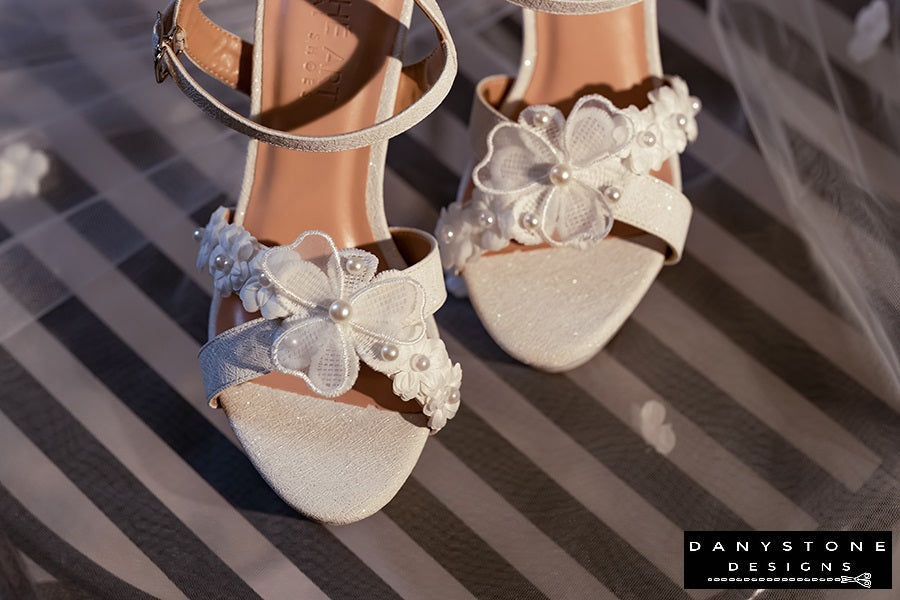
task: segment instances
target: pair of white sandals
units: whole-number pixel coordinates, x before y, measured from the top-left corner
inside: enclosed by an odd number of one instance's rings
[[[156,80],[171,78],[205,112],[251,137],[243,187],[236,208],[216,210],[207,226],[193,232],[199,246],[198,266],[213,275],[216,292],[210,316],[210,341],[201,349],[200,360],[209,403],[222,408],[256,468],[285,501],[309,518],[328,523],[351,523],[374,513],[393,497],[410,474],[428,437],[452,419],[460,405],[461,368],[450,360],[431,316],[445,301],[444,268],[462,277],[484,325],[504,349],[522,361],[553,372],[578,366],[599,351],[630,314],[665,262],[676,262],[683,246],[692,209],[680,190],[677,156],[695,135],[699,103],[679,78],[661,78],[654,0],[514,0],[525,8],[525,50],[518,78],[490,77],[479,84],[471,121],[474,168],[457,201],[442,212],[435,238],[423,231],[387,227],[381,192],[387,140],[415,125],[437,107],[449,91],[456,69],[456,49],[436,0],[381,0],[374,2],[259,0],[253,45],[216,26],[200,11],[199,0],[175,0],[158,18],[154,33]],[[404,66],[401,51],[415,4],[435,26],[439,47],[422,61]],[[181,63],[182,54],[213,77],[250,95],[252,119],[235,113],[208,93]],[[585,62],[600,27],[630,40],[613,55]]]

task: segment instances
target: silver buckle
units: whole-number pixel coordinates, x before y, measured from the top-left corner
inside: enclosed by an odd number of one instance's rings
[[[154,57],[154,70],[157,83],[161,83],[169,76],[169,72],[163,59],[163,54],[167,46],[171,48],[177,56],[182,52],[184,43],[184,33],[180,26],[175,26],[167,33],[163,31],[163,17],[161,12],[157,12],[157,16],[153,31]]]

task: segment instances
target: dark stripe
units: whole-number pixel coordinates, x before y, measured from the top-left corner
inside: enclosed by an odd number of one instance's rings
[[[795,231],[770,216],[755,203],[698,162],[690,151],[680,157],[684,175],[685,193],[695,207],[786,277],[791,280],[839,317],[843,312],[833,290],[810,255],[806,244]]]
[[[651,562],[587,509],[475,414],[463,407],[454,420],[453,426],[441,431],[442,442],[523,515],[622,600],[641,600],[649,598],[687,598],[686,594]],[[622,567],[625,563],[640,578],[629,577]]]
[[[119,270],[146,293],[160,308],[184,329],[201,345],[206,341],[207,333],[205,324],[210,299],[206,293],[153,245],[112,206],[104,199],[78,211],[66,218],[69,224],[113,263],[118,265]]]
[[[887,465],[897,465],[900,460],[900,416],[853,379],[699,262],[689,252],[675,269],[665,269],[659,278],[662,283],[749,354],[825,413],[853,434],[882,458]]]
[[[27,373],[3,347],[0,351],[0,383],[3,389],[15,389],[15,394],[0,395],[0,409],[73,483],[190,598],[258,598],[252,590],[147,489],[103,446],[35,380]]]
[[[372,598],[394,598],[395,594],[362,562],[320,525],[302,519],[276,495],[255,470],[244,454],[229,441],[170,387],[85,307],[73,298],[41,318],[41,322],[96,376],[199,474],[292,561],[331,598],[358,598],[361,588]],[[355,574],[350,580],[343,575],[349,571]]]
[[[478,417],[463,407],[451,426],[441,432],[441,441],[528,519],[616,594],[623,598],[644,598],[661,597],[660,590],[680,598],[679,588],[651,563]],[[562,377],[541,374],[513,361],[491,342],[468,306],[460,300],[449,299],[437,316],[440,326],[462,340],[498,374],[531,401],[548,384],[538,382],[542,378],[554,384]],[[638,481],[648,468],[656,468],[660,474],[669,470],[667,461],[655,459],[646,460],[646,444],[640,443],[637,451],[625,450],[613,466],[629,465],[624,478],[638,484],[641,495],[655,484]],[[574,417],[606,431],[615,429],[613,436],[602,442],[615,453],[620,443],[630,446],[634,436],[604,422],[603,418],[581,413],[581,406],[568,405]],[[617,556],[631,564],[641,565],[642,585],[623,581],[614,561],[602,560],[602,556]],[[746,528],[729,510],[710,497],[711,503],[700,503],[708,511],[704,515],[707,525],[711,514],[723,516],[721,523],[740,529]],[[659,498],[672,490],[656,484],[657,491],[649,490],[651,498]],[[554,401],[566,403],[564,387],[558,395],[554,386],[551,390]],[[691,490],[697,487],[689,480],[679,481],[678,489]],[[602,546],[595,548],[584,543],[587,538]],[[672,509],[675,502],[667,500],[663,504]],[[524,380],[514,381],[516,375],[524,376]],[[683,517],[675,521],[691,522]]]
[[[0,255],[0,284],[6,287],[17,302],[34,314],[42,312],[46,306],[47,298],[62,298],[69,295],[69,290],[51,273],[41,265],[37,264],[32,255],[20,245],[14,243]]]
[[[194,281],[185,274],[153,245],[148,244],[119,265],[119,269],[174,321],[200,345],[204,344],[208,339],[207,322],[209,310],[210,298]]]
[[[39,319],[40,322],[87,368],[214,488],[325,592],[332,598],[358,598],[363,588],[371,598],[395,598],[396,594],[353,554],[320,525],[304,520],[282,501],[260,477],[244,454],[230,442],[164,381],[74,296]],[[42,274],[47,270],[23,249],[17,248],[15,265],[24,272]],[[31,289],[30,284],[3,274],[7,272],[0,261],[0,282],[16,297]],[[129,502],[128,492],[119,492],[123,502]],[[346,572],[354,572],[354,579],[343,577]],[[233,589],[240,590],[239,578]]]
[[[841,112],[876,139],[896,152],[900,152],[900,146],[892,123],[878,118],[882,114],[889,120],[900,108],[880,91],[872,88],[862,79],[836,62],[827,59],[823,65],[820,52],[789,24],[783,21],[761,6],[747,2],[735,2],[729,8],[731,18],[740,24],[736,32],[749,47],[761,49],[773,67],[782,71],[828,104],[838,103]],[[844,92],[836,98],[834,92]],[[823,72],[826,68],[828,72],[827,78]]]
[[[468,123],[473,99],[475,92],[475,83],[460,73],[456,78],[447,97],[438,109],[440,111],[448,111],[464,125]]]
[[[3,530],[17,546],[21,550],[51,575],[63,582],[78,581],[79,586],[93,598],[152,600],[151,596],[116,577],[87,558],[59,537],[36,518],[0,483],[0,521],[3,525]],[[17,599],[23,598],[17,595],[9,597]]]
[[[605,350],[622,363],[645,383],[705,431],[722,446],[732,452],[759,475],[819,522],[827,518],[833,504],[822,502],[823,497],[841,503],[850,499],[849,492],[827,472],[736,402],[634,320],[629,320]]]
[[[439,323],[478,352],[480,358],[490,365],[493,371],[608,468],[674,523],[686,530],[710,528],[710,515],[715,515],[715,525],[721,529],[740,530],[750,528],[725,505],[705,490],[664,457],[655,452],[649,452],[647,443],[585,390],[564,376],[546,374],[510,359],[491,340],[477,321],[465,314],[471,310],[461,303],[449,301],[438,315]],[[671,491],[673,484],[679,489],[681,499],[673,498]],[[646,473],[654,473],[655,477],[647,477]]]
[[[40,189],[40,197],[59,213],[70,209],[90,198],[95,197],[97,193],[74,169],[52,149],[44,149],[45,154],[49,157],[50,167],[47,175],[42,179]]]
[[[410,136],[404,135],[392,139],[389,145],[387,155],[387,165],[422,195],[436,210],[454,201],[459,181],[459,177],[437,159],[429,149],[424,147]]]
[[[817,148],[785,122],[784,127],[791,145],[798,177],[821,199],[833,205],[841,214],[867,231],[882,231],[885,240],[900,239],[900,212],[892,201],[882,198],[874,198],[854,183],[858,178],[829,156]],[[746,40],[752,47],[761,45],[772,49],[787,45],[783,52],[791,56],[790,60],[773,60],[771,66],[782,69],[793,67],[787,74],[826,102],[833,102],[832,83],[809,66],[819,64],[818,54],[802,37],[785,24],[751,3],[732,3],[730,15],[739,20],[741,32],[752,31],[767,38]],[[703,104],[725,125],[740,135],[747,134],[748,126],[733,86],[702,63],[702,57],[695,57],[687,50],[661,36],[662,53],[668,66],[676,65],[670,72],[682,74],[692,85],[692,92],[708,101]],[[877,139],[900,152],[900,147],[890,124],[872,120],[872,115],[891,114],[892,105],[886,106],[883,96],[841,66],[829,61],[828,66],[832,71],[840,89],[849,91],[839,99],[850,119]],[[833,293],[825,294],[834,306]],[[744,137],[756,147],[755,139]]]
[[[486,28],[479,31],[478,36],[483,42],[500,56],[514,64],[518,64],[521,58],[523,35],[522,27],[519,16],[520,12],[516,11],[508,15]]]
[[[409,478],[397,495],[383,510],[393,520],[418,544],[477,598],[504,598],[539,599],[545,596],[436,498],[414,479]]]
[[[9,229],[8,229],[0,223],[0,243],[1,243],[9,239],[12,235]]]
[[[831,6],[848,17],[851,22],[854,21],[857,14],[860,10],[870,4],[872,0],[818,0]],[[889,36],[887,40],[891,40]]]
[[[794,129],[786,125],[785,130],[802,184],[816,194],[817,200],[822,202],[827,210],[834,211],[869,234],[873,241],[878,240],[886,251],[900,257],[900,212],[899,204],[895,198],[876,197],[855,184],[860,178],[850,171]],[[896,164],[900,169],[900,160]]]
[[[704,112],[712,115],[726,127],[752,147],[757,147],[756,141],[742,108],[740,100],[731,82],[721,76],[698,57],[669,38],[661,30],[659,41],[665,73],[677,74],[689,84],[692,94],[703,100]]]
[[[37,600],[34,591],[32,584],[23,564],[18,551],[12,544],[4,532],[6,528],[0,527],[0,598],[4,598],[20,600]],[[0,494],[2,494],[2,485],[0,485]]]

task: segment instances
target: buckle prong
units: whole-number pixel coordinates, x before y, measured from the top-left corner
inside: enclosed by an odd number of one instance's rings
[[[163,58],[166,46],[174,51],[176,55],[182,53],[184,42],[184,33],[181,27],[175,26],[168,32],[163,32],[163,17],[161,12],[157,12],[157,16],[153,31],[154,57],[154,70],[157,83],[162,83],[170,74]]]

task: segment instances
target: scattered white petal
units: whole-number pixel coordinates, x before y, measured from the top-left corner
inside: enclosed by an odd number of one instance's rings
[[[665,406],[657,400],[650,400],[641,407],[639,415],[641,435],[645,441],[661,454],[667,455],[673,450],[676,444],[676,435],[671,424],[665,423],[666,411]]]
[[[879,46],[887,36],[890,30],[890,17],[888,3],[884,0],[874,0],[858,12],[855,21],[854,35],[848,43],[847,52],[851,59],[858,63],[864,62],[871,59],[875,54]]]
[[[0,155],[0,201],[8,198],[34,196],[39,192],[41,181],[49,170],[49,160],[46,154],[22,142],[16,142],[4,148]]]

